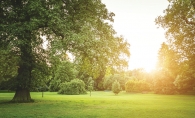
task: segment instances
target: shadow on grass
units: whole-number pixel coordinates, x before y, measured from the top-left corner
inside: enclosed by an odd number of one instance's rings
[[[0,100],[0,104],[11,104],[24,103],[34,103],[35,102],[32,98],[30,101],[26,101],[22,102],[18,101],[6,100]]]
[[[15,93],[15,91],[5,90],[0,90],[0,93]]]
[[[11,103],[10,100],[0,100],[0,104],[10,104]]]

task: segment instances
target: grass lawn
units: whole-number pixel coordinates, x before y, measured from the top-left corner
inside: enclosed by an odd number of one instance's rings
[[[138,94],[128,93],[122,92],[115,96],[112,92],[105,92],[92,92],[92,96],[90,98],[89,94],[83,95],[60,95],[54,92],[45,92],[43,99],[40,92],[32,92],[31,97],[36,101],[33,103],[6,103],[4,102],[13,98],[14,93],[0,93],[0,118],[195,118],[195,96],[189,95],[168,95],[146,94]]]

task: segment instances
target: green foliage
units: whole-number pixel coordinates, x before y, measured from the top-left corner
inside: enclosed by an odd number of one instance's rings
[[[96,32],[96,30],[90,33],[89,32],[90,29],[85,29],[81,30],[84,31],[81,33],[84,33],[91,37],[92,38],[85,38],[83,43],[82,45],[78,45],[80,49],[81,49],[86,52],[85,53],[77,51],[77,54],[73,54],[76,56],[76,64],[77,62],[79,66],[78,66],[80,71],[86,73],[94,78],[98,78],[101,74],[103,71],[104,73],[106,72],[106,68],[107,66],[111,66],[116,68],[121,66],[122,67],[127,66],[127,60],[124,58],[120,58],[120,55],[123,54],[128,57],[130,56],[129,49],[129,45],[126,40],[125,42],[123,38],[124,37],[119,37],[113,36],[117,34],[115,32],[110,25],[106,23],[107,24],[102,24],[101,27],[104,31],[102,32]],[[85,47],[82,46],[84,46],[83,44],[85,44]],[[80,37],[82,36],[77,36]]]
[[[176,77],[174,82],[173,82],[176,87],[178,92],[180,93],[184,93],[190,91],[192,91],[195,86],[195,81],[194,77],[195,79],[195,73],[194,75],[195,71],[194,68],[193,68],[190,66],[188,61],[186,61],[181,64],[180,65],[181,67],[180,72]]]
[[[77,76],[78,79],[82,80],[85,84],[85,89],[88,90],[89,82],[91,79],[91,78],[88,74],[80,72],[79,72]]]
[[[74,79],[69,82],[65,82],[60,85],[60,89],[58,93],[61,94],[74,95],[85,94],[86,92],[85,88],[85,84],[82,80],[76,79]]]
[[[47,0],[28,0],[30,1],[22,0],[1,0],[0,5],[0,46],[11,51],[10,53],[13,57],[17,57],[17,59],[10,58],[14,63],[13,67],[10,64],[6,65],[8,61],[4,59],[6,63],[0,70],[0,74],[4,73],[6,67],[12,68],[10,73],[11,77],[7,77],[9,80],[12,76],[16,76],[16,87],[18,91],[28,91],[39,83],[43,84],[46,82],[42,79],[48,79],[49,73],[51,72],[54,80],[54,70],[58,68],[59,60],[57,59],[58,55],[67,53],[68,52],[75,56],[75,62],[78,66],[78,70],[86,73],[94,78],[100,77],[101,72],[105,72],[107,66],[111,65],[115,67],[127,66],[127,58],[121,58],[121,55],[128,57],[130,56],[128,42],[123,39],[123,37],[117,37],[113,27],[107,22],[113,22],[114,13],[108,11],[103,3],[99,0],[63,0],[59,1]],[[63,72],[59,69],[55,80],[67,79],[71,80],[68,76],[64,78],[60,78]],[[42,46],[45,41],[49,42],[46,49]],[[22,97],[31,99],[30,96],[24,96]],[[17,96],[13,98],[17,101]],[[42,39],[43,35],[46,39]],[[48,70],[49,66],[52,70]],[[21,94],[15,94],[20,96]],[[57,62],[57,64],[53,63]]]
[[[87,85],[89,86],[87,88],[89,92],[90,90],[90,95],[91,97],[91,92],[94,88],[94,81],[92,77],[89,77],[88,80]]]
[[[1,47],[0,48],[0,66],[1,64],[0,69],[0,84],[2,80],[3,81],[6,81],[15,77],[16,77],[17,73],[18,65],[17,67],[18,57],[13,56],[13,54],[9,49],[5,49]]]
[[[76,74],[73,63],[66,61],[64,61],[60,63],[56,71],[55,72],[54,80],[61,80],[61,82],[68,82],[75,78],[76,78],[77,75]]]
[[[102,79],[97,81],[97,78],[94,85],[95,85],[95,90],[104,90],[103,81]]]
[[[177,91],[180,93],[185,93],[189,91],[192,91],[194,86],[195,86],[194,82],[194,78],[193,78],[186,76],[182,75],[178,75],[173,83],[177,88]]]
[[[133,92],[134,91],[134,87],[135,83],[134,80],[131,80],[127,81],[127,82],[125,86],[126,93],[127,92]]]
[[[153,73],[155,77],[153,81],[153,89],[155,93],[168,94],[173,94],[177,92],[177,90],[174,84],[173,84],[177,75],[180,73],[179,70],[180,66],[179,65],[179,61],[180,55],[167,44],[166,43],[162,43],[161,47],[158,54],[158,62],[157,69],[155,73]]]
[[[89,77],[88,79],[87,86],[88,84],[88,89],[86,90],[92,91],[94,87],[94,81],[92,77]]]
[[[6,81],[2,81],[0,84],[0,90],[9,90],[13,91],[16,90],[16,87],[15,82],[16,84],[15,80],[16,82],[15,78],[12,78]]]
[[[111,90],[112,85],[113,81],[113,77],[112,79],[111,76],[107,76],[102,79],[104,80],[103,83],[104,89],[109,90]]]
[[[126,92],[138,92],[149,91],[150,90],[149,85],[146,81],[142,80],[130,79],[132,80],[129,80],[126,82],[125,87]]]
[[[171,77],[171,73],[170,71],[166,71],[160,70],[162,71],[159,71],[155,73],[153,74],[155,74],[155,78],[154,78],[153,82],[152,86],[153,84],[153,90],[155,93],[166,94],[172,94],[176,93],[177,90],[174,84],[173,84],[175,79],[172,75]]]
[[[59,91],[60,87],[59,88],[60,84],[60,83],[69,82],[74,79],[76,78],[77,74],[76,70],[74,68],[74,64],[68,61],[62,61],[58,63],[60,64],[55,68],[57,69],[52,71],[54,72],[52,76],[54,78],[52,78],[49,86],[49,90],[51,91],[55,91],[55,92]]]
[[[51,80],[49,87],[49,91],[52,92],[56,92],[60,90],[60,88],[61,80]]]
[[[103,83],[104,89],[108,90],[112,90],[112,84],[117,80],[119,82],[122,89],[123,91],[125,88],[125,84],[129,78],[128,77],[121,74],[113,74],[115,75],[105,76],[103,80],[104,80]]]
[[[120,84],[116,79],[115,81],[112,85],[112,89],[113,93],[118,94],[121,90]]]
[[[168,46],[163,46],[165,47],[169,47],[166,49],[173,50],[172,52],[176,53],[176,55],[180,55],[176,58],[172,58],[172,54],[169,50],[169,58],[167,55],[167,58],[170,63],[168,64],[170,69],[171,66],[175,69],[169,70],[171,74],[175,75],[174,76],[174,84],[180,92],[181,91],[186,91],[191,89],[192,91],[193,86],[195,86],[194,72],[195,72],[194,66],[195,64],[194,58],[195,58],[194,54],[195,50],[194,38],[195,34],[194,35],[195,21],[194,17],[195,11],[195,4],[194,0],[169,0],[169,5],[166,10],[164,10],[165,15],[157,17],[156,19],[156,23],[160,26],[166,29],[166,36],[168,40]],[[172,64],[173,60],[178,60],[173,63]]]
[[[125,90],[125,83],[131,78],[129,77],[124,74],[118,74],[114,76],[115,80],[117,80],[120,84],[121,90]]]

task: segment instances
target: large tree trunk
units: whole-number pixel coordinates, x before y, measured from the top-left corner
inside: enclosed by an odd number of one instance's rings
[[[26,58],[22,57],[26,54],[23,52],[24,55],[22,56],[20,65],[19,66],[18,70],[18,74],[16,78],[16,91],[14,96],[12,100],[14,102],[30,102],[32,101],[30,95],[31,79],[31,72],[32,70],[31,65],[32,67],[30,60],[31,60],[31,56],[27,55],[24,57]]]
[[[32,101],[30,95],[30,90],[29,90],[31,86],[31,72],[32,70],[31,65],[32,67],[30,60],[31,60],[31,56],[27,55],[24,57],[26,58],[22,57],[26,54],[23,52],[24,55],[22,56],[20,64],[18,70],[18,74],[16,78],[16,91],[14,96],[12,100],[14,102],[28,102]]]
[[[18,70],[18,74],[16,78],[16,91],[14,96],[12,100],[14,102],[30,102],[32,101],[30,96],[31,80],[31,73],[33,64],[32,53],[31,39],[27,36],[30,36],[30,33],[26,33],[26,39],[22,39],[23,43],[19,45],[20,51],[20,58]]]
[[[30,95],[30,91],[27,89],[18,88],[15,93],[14,98],[13,96],[12,102],[32,102],[31,96]]]

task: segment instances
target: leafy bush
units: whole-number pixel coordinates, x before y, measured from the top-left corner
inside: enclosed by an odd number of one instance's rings
[[[112,88],[112,84],[114,81],[112,77],[113,76],[106,76],[108,77],[104,77],[103,84],[104,89],[109,90],[113,89]]]
[[[60,90],[60,86],[59,88],[61,81],[62,80],[52,80],[50,83],[49,87],[49,91],[52,92],[56,92]]]
[[[115,81],[112,85],[112,89],[113,93],[118,94],[121,90],[120,84],[116,79]]]
[[[126,82],[125,87],[126,92],[130,92],[134,91],[134,87],[135,83],[134,80],[130,80]]]
[[[148,83],[142,80],[130,80],[126,82],[125,87],[126,92],[139,92],[148,91],[149,90],[149,86]]]
[[[171,76],[170,73],[166,72],[162,73],[164,72],[160,72],[158,73],[162,76],[156,76],[156,77],[153,82],[153,91],[158,94],[173,94],[177,92],[176,90],[177,90],[176,86],[174,84],[175,77]]]
[[[57,92],[60,94],[74,95],[85,94],[86,92],[85,88],[85,84],[82,80],[76,79],[74,79],[69,82],[62,83],[60,86],[60,90]]]
[[[87,90],[92,91],[94,87],[94,81],[92,77],[89,77],[88,79],[87,86]]]
[[[189,91],[192,91],[195,86],[195,82],[194,77],[191,77],[183,75],[178,75],[174,81],[173,83],[175,87],[179,93],[185,93]]]
[[[76,78],[77,73],[75,69],[74,70],[74,65],[70,62],[66,61],[62,61],[56,68],[53,73],[51,82],[49,84],[49,91],[53,92],[54,90],[55,92],[59,91],[60,87],[60,84],[65,82],[69,82],[74,79]]]
[[[125,84],[126,82],[129,78],[126,76],[118,74],[113,74],[115,75],[112,75],[104,77],[104,81],[103,82],[104,89],[109,90],[113,89],[112,88],[112,84],[117,80],[119,83],[123,91],[124,89],[125,91]]]

